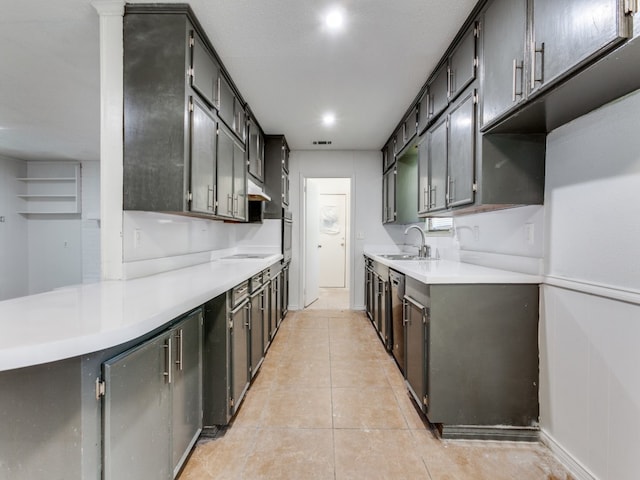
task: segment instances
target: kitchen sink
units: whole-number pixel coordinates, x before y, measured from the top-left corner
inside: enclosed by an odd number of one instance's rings
[[[428,258],[424,257],[419,257],[418,255],[412,254],[381,254],[380,257],[391,260],[428,260]]]
[[[228,260],[249,259],[264,259],[274,255],[273,253],[262,253],[250,254],[246,253],[248,254],[235,254],[233,255],[220,258],[222,260]]]

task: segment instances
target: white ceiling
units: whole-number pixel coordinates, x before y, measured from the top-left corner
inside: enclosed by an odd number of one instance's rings
[[[313,149],[312,140],[332,140],[332,149],[380,149],[475,4],[477,0],[192,0],[190,4],[236,84],[251,107],[266,133],[285,133],[292,149]],[[0,19],[0,155],[25,159],[62,159],[99,160],[99,34],[98,17],[89,0],[29,0],[5,4]],[[345,30],[337,34],[327,32],[322,23],[323,16],[332,5],[340,5],[347,14]],[[338,119],[331,129],[321,125],[321,115],[332,110]],[[137,0],[136,3],[156,3],[156,0]]]

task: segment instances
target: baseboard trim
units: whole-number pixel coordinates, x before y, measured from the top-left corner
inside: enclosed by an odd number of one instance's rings
[[[591,473],[587,468],[578,461],[570,454],[545,431],[542,428],[539,433],[540,442],[547,446],[556,457],[570,472],[577,480],[598,480],[596,476]]]

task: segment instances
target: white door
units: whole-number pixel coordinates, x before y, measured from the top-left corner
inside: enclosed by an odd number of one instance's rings
[[[320,243],[319,238],[319,191],[317,183],[305,179],[305,275],[304,298],[305,308],[319,298],[319,247]]]
[[[320,246],[319,254],[320,270],[320,287],[337,288],[345,288],[346,252],[346,194],[320,194],[319,214]]]

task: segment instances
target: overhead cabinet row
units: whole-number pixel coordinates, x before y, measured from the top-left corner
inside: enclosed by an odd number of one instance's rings
[[[483,28],[483,89],[482,128],[486,127],[511,109],[556,85],[584,65],[611,50],[629,38],[632,32],[632,15],[637,7],[631,8],[631,2],[616,0],[594,0],[587,3],[576,0],[559,2],[552,0],[492,0],[481,17]],[[583,95],[590,93],[584,90]]]
[[[491,0],[480,3],[445,55],[440,65],[429,78],[421,93],[383,149],[383,219],[385,223],[407,223],[405,218],[390,213],[389,204],[415,202],[419,217],[448,216],[543,202],[545,139],[549,126],[561,119],[568,120],[604,97],[593,94],[594,89],[603,89],[602,75],[591,74],[595,79],[581,77],[584,68],[591,67],[595,60],[625,41],[631,31],[631,11],[625,8],[628,2],[613,0],[595,0],[587,5],[580,1],[556,2],[549,0]],[[406,199],[414,194],[391,183],[391,172],[397,173],[400,159],[417,146],[419,173],[415,180],[418,184],[415,198]],[[640,77],[634,75],[635,81],[615,78],[611,85],[623,82],[626,89],[640,88]],[[633,58],[640,56],[638,45],[631,42],[629,49],[621,51]],[[577,90],[568,91],[571,81],[577,77]],[[605,67],[596,72],[606,75]],[[640,69],[634,61],[630,68]],[[561,94],[553,96],[555,90],[562,90]],[[412,126],[417,115],[417,127]]]
[[[218,59],[202,35],[198,23],[189,7],[182,5],[127,5],[124,20],[124,209],[168,212],[211,217],[236,221],[246,221],[248,208],[247,181],[248,175],[260,186],[264,181],[265,137],[255,117],[244,103]]]
[[[477,63],[477,41],[478,31],[475,23],[468,30],[455,50],[445,60],[428,82],[420,99],[407,113],[385,148],[383,152],[383,170],[386,171],[394,162],[398,155],[410,144],[417,134],[422,133],[429,124],[433,123],[451,102],[455,100],[476,77]]]

